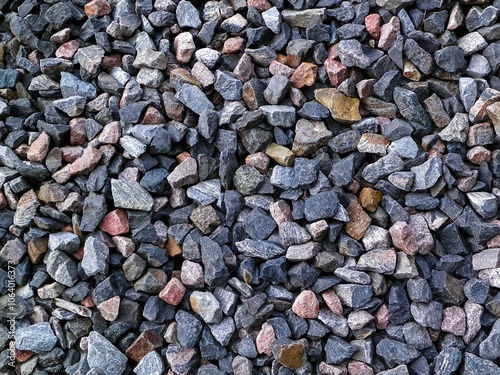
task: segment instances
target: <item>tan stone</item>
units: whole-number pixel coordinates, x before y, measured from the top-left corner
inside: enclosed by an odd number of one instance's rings
[[[268,156],[275,162],[280,165],[285,167],[289,167],[293,166],[294,162],[294,155],[292,151],[285,147],[272,142],[267,148],[265,152],[267,156]]]
[[[315,90],[315,99],[329,109],[334,120],[342,124],[349,125],[360,121],[361,117],[359,111],[359,99],[351,98],[347,97],[335,88],[324,88]]]
[[[28,246],[28,254],[32,263],[34,264],[38,264],[42,262],[45,253],[47,249],[48,242],[48,238],[34,238],[29,241]]]
[[[169,235],[167,243],[165,247],[169,256],[172,257],[177,256],[182,254],[182,250],[173,237]]]
[[[375,212],[378,207],[383,195],[381,192],[371,188],[363,188],[359,196],[359,202],[367,211],[371,212]]]

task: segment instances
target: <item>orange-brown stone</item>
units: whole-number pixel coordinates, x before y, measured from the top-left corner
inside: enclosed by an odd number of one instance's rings
[[[349,235],[356,240],[360,240],[363,236],[371,223],[371,218],[364,210],[357,200],[353,200],[346,209],[349,215],[350,221],[347,223],[345,228],[348,235]]]
[[[383,196],[383,194],[379,191],[368,187],[362,189],[359,196],[359,201],[363,208],[370,212],[374,212],[376,211]]]
[[[295,71],[291,77],[293,87],[297,88],[301,88],[307,86],[312,86],[316,82],[317,70],[317,66],[311,63],[303,62],[299,66]]]

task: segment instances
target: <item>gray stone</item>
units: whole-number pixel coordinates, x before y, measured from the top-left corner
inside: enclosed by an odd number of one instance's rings
[[[222,310],[217,300],[212,293],[208,292],[195,291],[190,295],[190,300],[191,306],[196,313],[208,324],[214,324],[219,323],[222,319],[223,315]]]
[[[334,287],[335,291],[342,303],[350,307],[359,308],[363,306],[368,303],[371,298],[373,294],[372,287],[368,285],[344,284],[339,284]]]
[[[248,165],[243,165],[236,170],[234,177],[233,182],[238,192],[245,196],[251,195],[256,193],[262,184],[264,180],[264,178],[256,168]]]
[[[291,88],[292,83],[287,77],[280,75],[276,75],[271,78],[263,94],[265,99],[268,103],[272,105],[276,105],[283,100],[288,93]]]
[[[142,358],[134,369],[134,373],[138,375],[162,375],[164,371],[165,367],[164,362],[161,356],[155,351],[151,351]]]
[[[221,194],[221,185],[219,179],[214,179],[200,182],[196,185],[189,187],[186,192],[187,196],[195,201],[198,205],[207,205],[212,203],[218,200]]]
[[[54,233],[49,235],[48,249],[53,250],[59,250],[65,252],[69,254],[76,252],[78,249],[80,244],[80,240],[78,236],[72,233],[68,232],[60,232],[58,233]]]
[[[413,346],[402,343],[394,340],[388,339],[382,339],[379,343],[376,348],[376,353],[380,356],[384,358],[389,364],[398,365],[403,364],[407,364],[411,362],[417,358],[420,354]]]
[[[222,250],[218,244],[207,237],[202,237],[199,241],[203,264],[205,269],[204,275],[206,283],[211,287],[224,286],[229,276],[229,272],[224,262]]]
[[[115,207],[121,208],[148,211],[153,207],[154,202],[151,196],[138,182],[130,180],[123,180],[111,179],[111,190]]]
[[[216,80],[214,87],[216,91],[220,93],[222,97],[226,100],[238,100],[242,98],[242,88],[243,86],[241,81],[234,78],[228,74],[221,71],[217,70],[215,74]]]
[[[177,4],[176,10],[176,16],[178,24],[182,28],[199,28],[202,24],[199,12],[193,4],[189,1],[182,1]]]
[[[213,110],[214,106],[199,87],[194,85],[188,84],[183,84],[179,91],[176,93],[175,97],[187,107],[197,114],[200,115],[203,111],[208,110]]]
[[[70,257],[64,253],[56,250],[57,251],[51,251],[44,257],[43,261],[47,267],[47,273],[56,281],[66,286],[70,287],[74,285],[78,280],[77,269],[76,265]]]
[[[127,365],[127,358],[125,355],[103,336],[96,331],[91,331],[89,335],[87,361],[90,369],[93,370],[111,375],[120,375],[125,372]]]
[[[89,237],[85,242],[84,249],[84,253],[81,264],[82,268],[87,276],[93,276],[99,273],[104,273],[105,269],[106,271],[109,255],[109,250],[107,246],[102,242],[93,237]]]
[[[46,322],[41,322],[36,324],[27,326],[16,330],[15,333],[15,339],[16,349],[21,350],[28,350],[40,354],[52,350],[56,344],[58,340],[51,327],[50,323]]]
[[[329,364],[339,364],[345,360],[352,357],[357,350],[355,347],[344,340],[335,336],[331,335],[328,339],[326,345],[325,344],[326,362]]]
[[[350,67],[357,67],[363,69],[368,68],[371,64],[370,58],[365,54],[359,41],[355,39],[349,40],[343,40],[338,43],[336,47],[336,51],[340,58],[343,65]]]
[[[418,166],[410,168],[414,175],[414,183],[411,191],[418,191],[425,190],[434,186],[442,174],[442,160],[438,157],[433,157],[424,163]]]
[[[296,117],[296,111],[294,107],[287,106],[281,105],[266,105],[261,107],[260,108],[265,116],[266,120],[270,125],[288,128],[290,128],[295,125]]]

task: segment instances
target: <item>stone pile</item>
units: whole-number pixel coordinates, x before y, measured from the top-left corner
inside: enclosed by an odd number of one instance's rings
[[[500,0],[222,0],[218,1],[158,0],[0,0],[0,374],[137,375],[187,374],[210,375],[361,375],[500,374],[500,98]],[[10,318],[15,319],[15,367],[10,366]]]

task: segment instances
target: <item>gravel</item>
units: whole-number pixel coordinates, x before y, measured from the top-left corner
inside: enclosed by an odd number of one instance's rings
[[[500,154],[499,1],[384,0],[368,1],[231,0],[227,1],[118,0],[0,1],[0,294],[0,373],[39,374],[243,374],[367,374],[500,374]],[[8,356],[15,347],[16,362]]]

